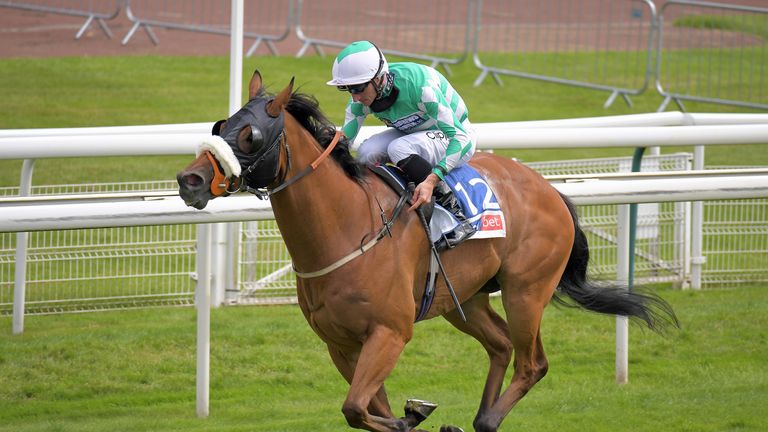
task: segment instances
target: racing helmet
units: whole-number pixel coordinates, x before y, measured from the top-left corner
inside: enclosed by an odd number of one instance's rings
[[[344,48],[338,55],[334,61],[332,68],[332,79],[326,83],[332,86],[344,86],[361,84],[368,82],[377,77],[388,72],[388,64],[382,52],[372,43],[368,41],[356,41]]]

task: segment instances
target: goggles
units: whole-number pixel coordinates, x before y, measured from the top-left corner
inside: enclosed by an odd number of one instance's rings
[[[359,94],[363,92],[367,87],[370,82],[371,81],[360,84],[352,85],[345,85],[337,86],[338,91],[347,92],[351,94]]]

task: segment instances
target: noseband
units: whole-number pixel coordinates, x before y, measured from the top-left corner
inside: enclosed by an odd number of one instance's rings
[[[242,176],[235,176],[227,177],[222,170],[214,154],[209,149],[204,152],[211,165],[214,173],[210,186],[210,190],[213,196],[216,197],[226,196],[239,191],[242,184]]]

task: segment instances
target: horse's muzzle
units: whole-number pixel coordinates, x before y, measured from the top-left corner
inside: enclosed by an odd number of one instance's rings
[[[204,181],[198,174],[179,172],[177,175],[177,182],[179,185],[179,194],[187,206],[193,207],[199,210],[205,208],[209,199],[206,195],[208,191],[208,189]]]

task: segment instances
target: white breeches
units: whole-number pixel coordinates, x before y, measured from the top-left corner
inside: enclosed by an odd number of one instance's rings
[[[374,135],[362,142],[358,149],[357,159],[364,163],[371,164],[391,162],[396,164],[401,160],[413,154],[417,154],[426,160],[433,166],[437,165],[446,155],[446,149],[449,143],[449,139],[443,132],[436,130],[420,131],[408,134],[393,128],[389,128],[385,131]],[[474,130],[469,122],[465,120],[465,127],[469,132],[469,139],[475,142]],[[471,150],[462,156],[459,163],[466,163],[474,153],[474,145]]]

